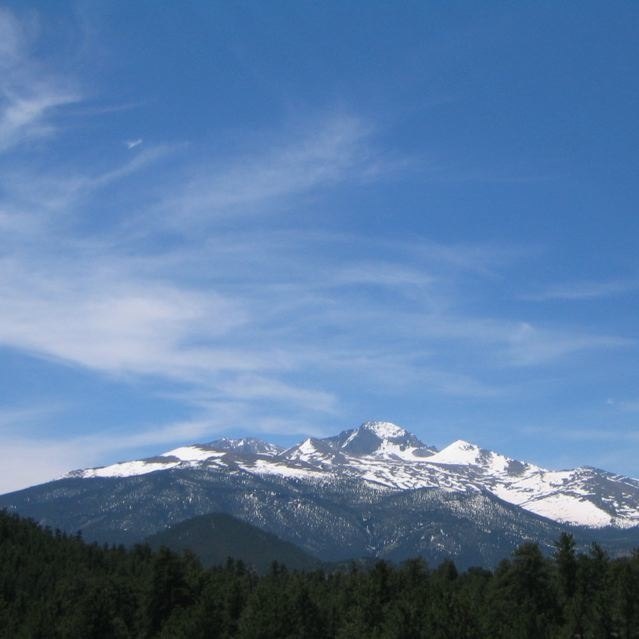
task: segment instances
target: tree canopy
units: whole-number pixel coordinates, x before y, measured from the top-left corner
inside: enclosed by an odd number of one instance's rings
[[[84,544],[81,537],[44,529],[16,516],[0,512],[0,637],[53,638],[237,638],[265,639],[342,637],[351,639],[500,638],[639,637],[639,552],[623,558],[610,558],[597,546],[577,554],[573,538],[564,534],[557,542],[555,556],[545,557],[534,543],[525,543],[493,571],[476,567],[460,573],[451,560],[432,568],[419,558],[395,565],[380,561],[366,568],[354,563],[349,568],[294,571],[274,562],[267,574],[259,575],[241,562],[230,559],[223,565],[204,569],[192,553],[176,554],[164,548],[154,551],[144,544],[130,548]]]

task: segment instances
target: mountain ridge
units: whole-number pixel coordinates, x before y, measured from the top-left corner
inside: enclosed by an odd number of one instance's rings
[[[607,527],[629,528],[639,525],[639,480],[587,466],[563,470],[550,470],[485,449],[464,440],[456,440],[441,450],[423,443],[409,431],[390,422],[368,421],[357,427],[326,438],[308,438],[286,449],[254,438],[230,439],[226,438],[208,443],[180,447],[151,458],[118,463],[103,467],[73,471],[66,477],[130,476],[180,467],[184,465],[224,466],[237,460],[245,471],[260,474],[271,474],[320,481],[330,473],[359,477],[362,481],[396,490],[436,487],[459,491],[486,489],[497,497],[531,512],[561,523],[596,528]]]
[[[101,542],[135,544],[163,529],[199,515],[225,513],[275,535],[323,561],[341,561],[364,557],[400,560],[419,555],[435,563],[449,557],[463,565],[494,565],[524,541],[536,541],[548,553],[562,532],[570,531],[583,547],[596,540],[613,553],[626,553],[639,545],[639,481],[586,467],[567,471],[551,471],[457,440],[440,451],[426,445],[409,432],[386,422],[370,422],[327,438],[308,438],[286,449],[255,440],[225,440],[175,448],[155,457],[71,472],[61,479],[0,496],[0,507],[32,518],[39,523],[74,533],[80,529],[85,539]]]

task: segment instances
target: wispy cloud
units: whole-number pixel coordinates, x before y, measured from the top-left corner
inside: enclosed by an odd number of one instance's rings
[[[636,347],[634,340],[627,338],[609,335],[591,334],[577,330],[576,331],[539,329],[528,323],[521,323],[508,336],[509,345],[508,352],[513,363],[519,365],[535,365],[563,358],[572,354],[584,351],[606,349],[618,349],[624,347]]]
[[[0,408],[0,431],[13,431],[19,429],[25,429],[44,420],[52,415],[61,411],[62,405],[48,405],[35,407],[31,406],[27,407],[4,407]]]
[[[30,139],[44,136],[52,133],[56,129],[50,118],[58,108],[77,102],[80,98],[79,92],[72,87],[69,82],[58,77],[39,65],[31,55],[29,34],[23,23],[18,20],[8,9],[0,8],[0,98],[0,151],[9,149]]]
[[[22,264],[4,263],[4,276],[0,276],[0,295],[3,300],[3,312],[0,316],[0,343],[105,372],[175,375],[190,375],[199,370],[217,370],[235,366],[243,370],[251,359],[246,352],[235,355],[228,349],[218,349],[202,344],[199,349],[188,344],[198,336],[200,341],[217,337],[245,322],[247,318],[240,305],[222,296],[189,291],[173,285],[154,282],[137,281],[119,267],[110,272],[114,265],[105,266],[105,273],[93,264],[84,263],[85,273],[79,277],[72,275],[73,265],[59,265],[56,271],[51,271],[52,263],[45,264],[48,273],[24,269]]]
[[[270,212],[274,202],[281,204],[290,197],[310,192],[320,187],[327,187],[349,179],[370,179],[375,165],[375,174],[379,176],[381,159],[375,155],[370,143],[370,130],[362,120],[346,114],[339,114],[311,122],[304,127],[293,127],[286,132],[284,141],[276,139],[262,143],[261,148],[248,154],[242,154],[220,161],[213,161],[192,171],[173,197],[164,200],[164,208],[172,223],[186,231],[197,221],[201,222],[229,214],[257,216]]]
[[[581,300],[590,300],[624,294],[639,289],[639,280],[629,280],[593,281],[581,281],[569,283],[554,284],[535,292],[528,293],[521,296],[524,300],[540,302],[556,300],[576,301]]]
[[[256,399],[267,400],[272,402],[283,401],[299,405],[310,411],[320,411],[328,413],[335,413],[337,408],[337,398],[331,393],[302,388],[271,378],[253,375],[242,375],[233,379],[227,380],[218,385],[217,391],[227,398],[236,399],[245,401]]]
[[[618,410],[625,412],[639,412],[639,399],[624,400],[608,399],[607,402],[608,405]]]
[[[7,212],[7,218],[12,212],[16,228],[21,224],[28,230],[35,231],[37,222],[38,228],[45,228],[47,232],[55,231],[57,227],[64,227],[75,214],[81,218],[86,218],[87,214],[86,208],[78,212],[77,208],[87,198],[95,195],[99,191],[144,170],[171,154],[173,147],[162,145],[149,147],[120,163],[105,170],[90,172],[83,168],[66,170],[51,168],[35,171],[28,167],[5,168],[1,174],[4,185],[4,196],[0,204]]]

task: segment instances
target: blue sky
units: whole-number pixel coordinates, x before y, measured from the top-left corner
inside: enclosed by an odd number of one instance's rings
[[[34,484],[75,468],[160,452],[176,444],[249,434],[287,444],[309,434],[326,436],[371,418],[395,421],[438,447],[460,438],[553,468],[588,464],[639,477],[639,307],[638,218],[639,8],[635,3],[305,2],[7,2],[0,16],[0,491]]]

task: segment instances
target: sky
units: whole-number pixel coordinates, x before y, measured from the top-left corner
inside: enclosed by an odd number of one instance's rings
[[[49,480],[73,469],[156,454],[181,444],[250,435],[287,445],[309,436],[328,436],[371,419],[393,421],[439,448],[459,438],[554,469],[588,464],[639,478],[639,71],[639,4],[631,2],[318,2],[283,0],[272,2],[20,2],[0,4],[0,493]]]

